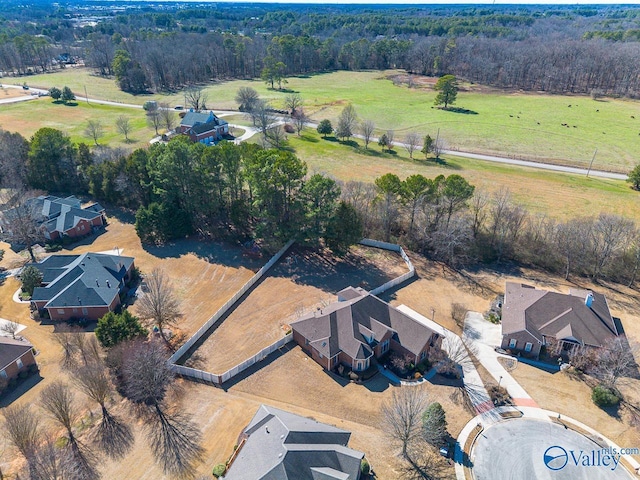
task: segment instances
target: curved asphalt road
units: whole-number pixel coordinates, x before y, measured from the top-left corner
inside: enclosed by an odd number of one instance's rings
[[[532,168],[547,170],[564,173],[583,175],[589,174],[591,176],[595,177],[619,180],[625,180],[629,177],[624,174],[595,170],[588,171],[587,169],[528,161],[461,151],[444,150],[443,153],[450,155],[466,158]],[[94,103],[129,108],[142,109],[141,105],[130,104],[90,98],[78,97],[78,100],[83,100]],[[252,129],[246,130],[247,127],[239,126],[241,128],[245,129],[246,133],[241,137],[241,141],[246,140],[258,132],[258,130]],[[28,100],[26,97],[19,97],[12,99],[8,99],[0,103],[10,103]],[[241,112],[226,110],[213,110],[217,115],[224,114],[237,114]],[[48,91],[36,88],[30,88],[29,92],[45,93]],[[22,88],[22,86],[16,85],[5,84],[4,87],[17,88]],[[317,124],[310,122],[306,125],[313,128],[317,127]],[[403,143],[396,143],[397,146],[404,147]],[[377,142],[378,138],[372,138],[372,142]],[[360,138],[360,134],[354,136]],[[418,146],[418,151],[422,146]]]
[[[483,431],[478,437],[471,453],[471,462],[473,462],[473,475],[476,480],[523,480],[527,479],[546,480],[631,480],[632,476],[621,464],[615,465],[611,458],[606,456],[599,445],[582,435],[555,423],[532,419],[516,419],[496,423]]]

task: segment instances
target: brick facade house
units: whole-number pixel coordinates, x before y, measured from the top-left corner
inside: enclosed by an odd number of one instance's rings
[[[415,364],[425,359],[432,348],[440,349],[442,337],[428,327],[360,288],[349,287],[338,293],[338,302],[304,316],[291,324],[294,339],[308,355],[329,371],[342,364],[356,371],[363,371],[370,367],[374,358],[379,358],[390,351],[410,357]]]
[[[177,129],[179,133],[189,136],[192,142],[199,142],[207,145],[214,144],[223,139],[229,132],[229,124],[224,120],[219,118],[212,112],[195,112],[191,111],[186,113]]]
[[[607,341],[620,335],[621,331],[612,316],[605,296],[596,292],[578,289],[570,289],[569,294],[564,294],[537,289],[528,285],[507,281],[505,288],[505,294],[502,310],[502,337],[501,348],[512,351],[526,357],[538,358],[543,347],[553,343],[560,350],[554,354],[569,350],[577,346],[598,348],[603,346]]]
[[[77,319],[97,320],[110,311],[115,311],[120,305],[120,294],[131,279],[134,267],[134,259],[130,257],[92,253],[86,253],[81,255],[53,255],[38,263],[33,264],[43,275],[42,285],[34,289],[31,301],[31,310],[37,310],[40,314],[47,312],[51,320],[62,321]]]
[[[17,379],[21,372],[26,372],[30,370],[31,365],[37,365],[34,355],[33,346],[25,340],[14,339],[0,336],[0,392],[2,389],[2,384],[7,384],[13,379]]]

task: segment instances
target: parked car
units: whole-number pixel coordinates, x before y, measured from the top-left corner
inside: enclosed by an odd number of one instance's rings
[[[23,90],[29,90],[29,86],[25,85],[22,86]]]
[[[177,105],[173,108],[176,110],[182,110],[185,108],[181,105]]]

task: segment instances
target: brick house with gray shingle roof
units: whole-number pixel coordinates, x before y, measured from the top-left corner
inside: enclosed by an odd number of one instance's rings
[[[199,142],[207,145],[216,143],[229,133],[229,127],[226,121],[218,117],[212,112],[198,112],[188,111],[181,120],[178,130],[179,133],[189,136],[192,142]]]
[[[33,345],[27,341],[0,336],[0,393],[2,390],[2,384],[8,383],[11,379],[16,379],[21,372],[29,370],[31,365],[36,365],[33,349]]]
[[[349,287],[338,293],[338,302],[306,315],[291,324],[294,339],[311,358],[330,371],[342,364],[356,371],[363,371],[370,367],[373,358],[378,358],[391,350],[401,355],[409,355],[416,364],[425,359],[432,348],[440,348],[442,339],[439,334],[408,316],[382,300],[360,288]]]
[[[350,436],[350,432],[275,408],[262,404],[241,436],[239,451],[224,477],[225,480],[358,480],[360,476],[360,463],[365,454],[347,447]]]
[[[561,349],[567,350],[576,346],[601,347],[609,340],[621,334],[612,316],[605,296],[596,292],[578,289],[569,289],[569,295],[537,289],[533,286],[507,281],[502,311],[502,348],[518,352],[522,355],[537,358],[543,346],[552,339],[558,342]]]
[[[33,265],[43,274],[42,286],[35,288],[31,300],[31,310],[47,311],[52,320],[65,321],[75,318],[85,318],[89,320],[97,320],[108,312],[116,310],[120,305],[120,294],[131,277],[134,266],[134,259],[130,257],[92,253],[78,255],[53,255]]]

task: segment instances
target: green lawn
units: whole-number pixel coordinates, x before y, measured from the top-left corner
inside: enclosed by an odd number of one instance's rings
[[[41,127],[50,127],[58,129],[69,135],[74,142],[83,142],[92,144],[93,140],[86,137],[84,133],[88,120],[97,120],[101,122],[104,130],[104,136],[98,140],[100,144],[115,147],[135,148],[147,146],[149,141],[154,135],[155,131],[147,126],[144,110],[121,107],[117,107],[95,104],[88,104],[82,100],[73,105],[54,104],[49,97],[43,97],[38,99],[19,103],[2,105],[0,109],[0,127],[8,131],[17,131],[28,139]],[[124,136],[117,132],[115,125],[116,119],[121,115],[129,118],[132,126],[132,131],[129,135],[130,142],[125,142]]]
[[[534,213],[544,213],[559,219],[596,215],[602,212],[614,213],[640,220],[640,193],[631,189],[627,182],[566,174],[448,156],[444,156],[442,165],[426,160],[419,152],[412,161],[404,149],[396,148],[393,153],[382,152],[376,144],[365,151],[362,140],[357,142],[358,146],[346,145],[331,138],[323,139],[314,131],[306,130],[301,137],[289,134],[289,147],[301,158],[307,162],[310,173],[325,173],[342,180],[371,181],[375,178],[389,172],[398,174],[402,178],[412,174],[419,173],[431,178],[441,174],[448,175],[457,172],[479,188],[493,193],[501,188],[508,188],[516,199]]]
[[[522,158],[535,159],[562,164],[587,166],[598,149],[593,168],[627,172],[637,163],[640,150],[640,103],[636,101],[614,100],[595,101],[586,96],[560,96],[514,93],[484,93],[476,91],[460,92],[456,105],[476,113],[470,114],[456,113],[433,108],[434,91],[427,87],[410,89],[405,86],[396,86],[387,77],[395,72],[339,72],[289,78],[286,87],[304,97],[307,112],[317,121],[325,117],[335,121],[345,104],[353,103],[360,118],[374,120],[379,130],[395,129],[398,141],[409,131],[436,136],[438,132],[448,148]],[[26,77],[28,85],[45,87],[69,85],[78,95],[83,94],[85,86],[90,97],[140,104],[149,99],[165,101],[171,105],[185,104],[183,94],[138,96],[129,95],[118,90],[113,79],[106,79],[92,75],[89,69],[68,69],[62,72]],[[237,108],[234,98],[239,86],[251,86],[276,106],[281,106],[287,92],[270,91],[262,81],[238,81],[216,83],[207,88],[210,108],[223,109]]]

